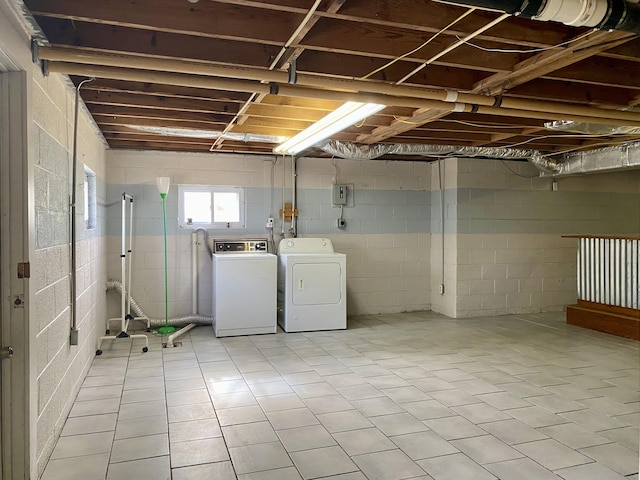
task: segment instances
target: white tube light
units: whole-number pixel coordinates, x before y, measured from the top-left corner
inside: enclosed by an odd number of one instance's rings
[[[355,124],[359,121],[384,109],[385,105],[369,103],[348,102],[340,107],[309,127],[288,140],[274,148],[274,153],[279,154],[287,154],[294,155],[344,129]]]

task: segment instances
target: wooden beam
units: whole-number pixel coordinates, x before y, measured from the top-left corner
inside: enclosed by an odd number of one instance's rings
[[[82,97],[83,101],[88,104],[117,106],[126,107],[137,107],[153,109],[170,110],[181,112],[219,113],[229,115],[236,114],[239,107],[237,103],[225,102],[219,102],[214,100],[204,99],[180,98],[161,96],[142,95],[126,93],[91,90],[82,90]]]
[[[126,118],[151,118],[169,120],[175,119],[176,115],[176,111],[159,109],[136,107],[126,107],[107,105],[88,104],[89,110],[92,114]],[[181,112],[180,119],[184,120],[204,122],[217,124],[228,120],[230,115],[217,113],[212,114],[197,112]]]
[[[173,57],[229,64],[241,64],[266,67],[279,50],[278,46],[251,42],[206,37],[114,25],[103,24],[44,17],[35,17],[52,45],[67,45],[76,48],[113,52],[126,52],[140,55],[162,57]]]
[[[615,87],[607,87],[564,80],[557,80],[545,78],[530,81],[524,84],[513,87],[506,93],[505,97],[536,99],[548,101],[561,98],[563,102],[617,109],[629,104],[637,94],[635,90]]]
[[[306,47],[301,45],[306,36],[316,24],[320,18],[315,13],[305,24],[292,41],[291,44],[297,46],[287,48],[287,49],[274,67],[274,68],[287,69],[293,57],[299,57],[304,51]],[[329,3],[324,7],[324,11],[331,14],[335,14],[342,6],[345,0],[329,0]]]
[[[516,65],[511,73],[504,73],[496,74],[475,84],[471,92],[488,95],[498,95],[510,87],[517,85],[546,74],[556,69],[581,60],[632,39],[634,35],[623,32],[596,32],[586,37],[578,40],[561,49],[546,51],[532,57]],[[387,127],[381,127],[373,131],[371,135],[358,137],[359,142],[369,144],[382,141],[414,128],[411,125],[424,124],[447,115],[447,112],[418,109],[412,117],[403,122],[395,122]]]
[[[302,15],[293,12],[281,11],[265,8],[256,8],[224,4],[205,1],[195,4],[170,0],[137,0],[133,2],[126,0],[111,0],[107,2],[88,2],[84,0],[28,0],[24,2],[34,15],[128,27],[215,38],[244,41],[251,37],[255,42],[279,45],[285,42],[289,34],[300,22]],[[254,26],[251,31],[246,31],[247,21]]]
[[[197,88],[158,84],[96,78],[95,80],[83,86],[82,91],[94,90],[97,91],[123,93],[178,98],[231,102],[239,104],[245,101],[250,96],[246,93],[232,91],[203,89]],[[71,76],[73,83],[77,85],[79,81],[86,77],[81,77]]]
[[[325,116],[329,112],[318,110],[306,109],[301,107],[281,106],[273,106],[260,102],[262,103],[253,103],[246,111],[245,117],[258,117],[284,119],[301,120],[311,122],[316,122]]]
[[[275,118],[267,118],[251,116],[248,116],[247,121],[243,123],[248,129],[255,127],[271,127],[279,129],[299,130],[300,131],[305,129],[314,123],[314,121],[295,120]]]
[[[387,0],[348,0],[337,15],[319,14],[332,18],[348,21],[411,29],[431,34],[439,32],[443,26],[449,24],[468,8],[439,2],[419,0],[405,0],[391,3]],[[477,37],[479,39],[502,42],[503,41],[513,46],[536,47],[552,46],[566,41],[568,28],[558,23],[546,22],[543,29],[539,23],[514,17]],[[478,10],[460,24],[448,30],[451,34],[461,36],[470,31],[475,31],[495,19],[499,14],[492,12]]]
[[[313,109],[322,111],[326,113],[333,111],[343,103],[341,102],[333,100],[298,97],[275,95],[266,95],[262,102],[262,103],[270,105],[286,106],[299,107],[307,109]]]
[[[341,54],[334,52],[307,51],[298,60],[298,72],[322,74],[347,78],[359,78],[387,63],[387,59],[374,58],[363,56]],[[472,88],[473,84],[485,78],[486,72],[436,65],[431,65],[410,78],[413,85],[461,90],[468,90]],[[406,62],[397,62],[372,76],[370,80],[375,80],[394,83],[398,81],[414,69],[417,64]]]
[[[398,58],[424,43],[424,35],[414,31],[359,23],[348,23],[325,19],[305,38],[304,45],[307,50],[315,50],[371,58],[380,58],[386,61]],[[507,71],[519,58],[518,54],[489,55],[484,52],[474,49],[471,56],[472,47],[466,47],[466,51],[458,52],[452,51],[444,57],[433,62],[434,65],[447,65],[458,67],[463,65],[467,68],[490,72]],[[454,34],[446,33],[441,35],[420,50],[402,59],[401,62],[411,63],[411,70],[444,50],[457,40]],[[504,43],[496,44],[495,42],[490,45],[495,48],[506,47]],[[370,72],[362,72],[362,76]]]
[[[489,95],[498,95],[515,85],[519,85],[536,78],[538,78],[602,52],[635,38],[634,34],[616,31],[612,32],[598,31],[559,49],[555,49],[543,52],[534,56],[515,65],[511,72],[496,74],[477,83],[474,87],[473,92]]]
[[[300,43],[317,22],[318,18],[314,14],[319,4],[314,3],[308,7],[307,11],[300,24],[292,34],[276,57],[269,65],[269,69],[277,68],[282,69],[289,68],[291,61],[299,56],[304,51],[304,47],[291,48],[291,45]],[[249,116],[244,114],[250,107],[250,101],[257,105],[261,103],[267,95],[265,94],[258,94],[252,101],[251,98],[243,108],[243,114],[236,119],[236,125],[241,125],[248,121]],[[344,0],[329,0],[329,4],[325,7],[328,12],[335,13],[341,6]],[[234,125],[230,123],[226,129],[233,130]],[[215,147],[218,148],[221,141],[217,141]]]
[[[178,118],[168,119],[163,119],[140,117],[115,117],[111,115],[93,114],[94,119],[96,123],[101,129],[108,128],[112,126],[121,126],[134,125],[186,129],[216,131],[222,131],[226,123],[205,122],[201,122],[186,120],[182,120]]]
[[[640,65],[635,62],[623,61],[600,57],[594,57],[549,73],[544,77],[559,80],[570,80],[577,83],[598,85],[608,88],[622,88],[634,90],[634,92],[640,89]]]
[[[120,140],[112,139],[108,141],[110,148],[115,149],[155,150],[164,151],[187,151],[200,152],[204,153],[209,152],[209,146],[189,143],[171,142],[163,142],[147,140],[141,140],[137,141],[131,140]]]
[[[265,135],[269,135],[287,137],[291,137],[303,129],[293,129],[282,127],[258,126],[242,124],[243,125],[236,125],[232,131],[234,133],[245,133]]]

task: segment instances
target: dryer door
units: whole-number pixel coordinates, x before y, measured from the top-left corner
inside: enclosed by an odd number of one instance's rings
[[[292,300],[294,305],[327,305],[340,303],[341,297],[341,265],[336,262],[328,262],[324,263],[297,263],[292,266]]]

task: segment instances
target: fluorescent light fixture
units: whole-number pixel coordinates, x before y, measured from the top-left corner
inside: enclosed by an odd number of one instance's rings
[[[376,113],[385,108],[385,105],[369,103],[348,102],[309,127],[283,143],[274,148],[274,153],[294,155],[344,129],[371,115]]]

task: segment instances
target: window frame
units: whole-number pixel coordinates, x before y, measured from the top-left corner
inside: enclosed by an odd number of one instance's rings
[[[84,210],[84,221],[86,230],[93,230],[97,228],[97,180],[95,172],[91,168],[86,165],[83,166],[84,182],[83,188]]]
[[[208,229],[246,229],[246,208],[245,191],[244,187],[235,186],[203,185],[180,184],[178,187],[178,228],[187,229],[203,228]],[[212,218],[210,223],[198,222],[188,223],[185,218],[185,193],[193,193],[197,193],[206,192],[210,194],[210,206],[212,210]],[[213,203],[215,193],[233,193],[238,195],[239,218],[239,222],[216,222],[214,218]]]

